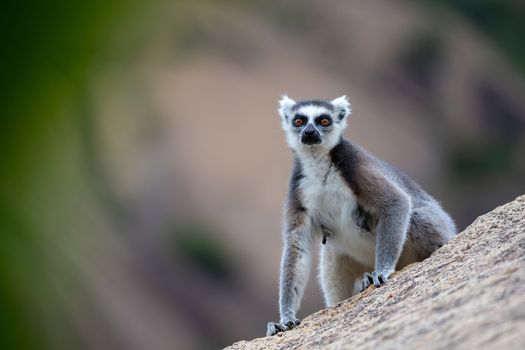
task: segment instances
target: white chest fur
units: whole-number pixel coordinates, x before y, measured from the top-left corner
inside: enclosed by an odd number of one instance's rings
[[[314,158],[306,158],[302,162],[304,176],[299,185],[302,196],[303,204],[307,209],[310,219],[311,228],[317,235],[322,236],[321,225],[331,232],[323,249],[334,249],[339,253],[349,255],[364,265],[373,266],[375,253],[375,237],[372,233],[362,230],[354,221],[357,204],[355,195],[332,164],[328,156]],[[321,243],[321,237],[318,242]]]

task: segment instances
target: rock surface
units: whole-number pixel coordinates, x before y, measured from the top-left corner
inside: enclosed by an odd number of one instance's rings
[[[237,342],[226,349],[287,349],[310,348],[339,349],[525,349],[525,196],[521,196],[514,201],[476,219],[474,223],[425,261],[413,264],[394,274],[384,287],[376,289],[372,287],[335,307],[322,310],[304,319],[301,325],[295,329],[275,336]],[[261,334],[265,332],[265,325],[261,325]]]

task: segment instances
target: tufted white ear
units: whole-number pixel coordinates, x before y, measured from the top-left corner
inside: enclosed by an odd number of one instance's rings
[[[342,120],[351,114],[351,106],[347,99],[346,95],[343,95],[331,101],[331,103],[334,107],[335,112],[339,119],[340,120]]]
[[[283,122],[285,122],[291,114],[293,106],[297,103],[295,101],[291,99],[290,99],[286,94],[282,96],[280,101],[279,102],[279,114],[283,120]]]

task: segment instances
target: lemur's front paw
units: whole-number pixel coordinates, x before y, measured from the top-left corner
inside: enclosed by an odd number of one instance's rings
[[[280,323],[273,322],[269,322],[267,325],[267,330],[266,334],[267,336],[271,336],[277,334],[277,333],[286,331],[294,328],[300,324],[300,320],[296,318],[289,318],[284,320]]]
[[[383,285],[387,282],[388,278],[383,273],[379,273],[375,271],[371,273],[366,272],[363,277],[362,286],[361,291],[363,291],[371,285],[373,284],[375,287],[379,287]]]

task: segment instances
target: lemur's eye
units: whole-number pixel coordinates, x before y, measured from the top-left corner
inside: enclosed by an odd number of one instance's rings
[[[304,118],[300,117],[295,117],[297,118],[294,118],[292,122],[295,127],[299,127],[303,125],[304,125],[305,121]]]
[[[323,116],[319,119],[318,124],[324,127],[326,127],[331,125],[331,119],[329,117]]]

